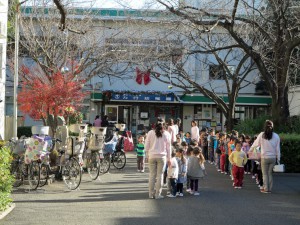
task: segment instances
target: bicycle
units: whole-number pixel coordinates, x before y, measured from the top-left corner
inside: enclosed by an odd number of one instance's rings
[[[76,137],[69,137],[69,141],[72,142],[70,146],[71,146],[71,150],[70,147],[66,150],[62,149],[59,149],[59,156],[58,158],[59,162],[58,171],[53,171],[53,169],[50,165],[49,160],[45,161],[42,162],[40,168],[41,166],[41,171],[40,186],[42,186],[46,184],[49,177],[50,173],[56,172],[58,177],[61,176],[64,182],[68,189],[72,190],[76,190],[79,186],[81,182],[82,176],[82,170],[81,166],[77,157],[74,153],[73,148],[73,142],[75,142]],[[50,150],[53,151],[56,143],[61,142],[61,140],[57,139],[53,139],[53,148]],[[66,155],[66,151],[72,154]]]
[[[37,161],[32,161],[29,165],[25,164],[24,158],[24,154],[26,150],[26,144],[29,139],[21,139],[19,140],[10,140],[9,142],[9,146],[14,157],[14,158],[11,164],[11,174],[15,176],[15,181],[13,185],[13,187],[19,187],[27,181],[30,187],[30,190],[35,190],[37,189],[39,185],[40,175],[40,171],[39,162]]]
[[[102,149],[103,147],[105,134],[106,132],[106,127],[92,127],[91,129],[91,133],[89,136],[89,140],[87,141],[88,145],[85,149],[83,155],[83,159],[85,163],[85,166],[92,180],[96,180],[98,177],[100,173],[107,173],[110,167],[109,162],[104,157]]]

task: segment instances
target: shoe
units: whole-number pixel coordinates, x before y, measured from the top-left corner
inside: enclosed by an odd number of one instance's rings
[[[223,170],[222,172],[221,170],[221,174],[224,174]]]
[[[142,173],[144,173],[144,170],[139,171]]]
[[[221,172],[221,170],[219,169],[216,171]]]
[[[244,172],[245,176],[247,173],[248,172]]]
[[[253,174],[252,177],[252,179],[255,179],[256,178]]]
[[[179,193],[179,197],[183,197],[184,196],[183,193]]]
[[[175,198],[177,196],[175,195],[170,194],[166,196],[170,198]]]
[[[242,189],[242,187],[240,186],[238,186],[237,189]]]
[[[190,194],[193,195],[194,195],[194,191],[190,191]]]
[[[178,192],[177,191],[176,196],[179,196],[181,194]]]
[[[228,173],[226,172],[223,174],[228,175]]]
[[[263,191],[264,187],[259,185],[258,186],[261,191],[262,189]]]
[[[248,172],[246,173],[249,175],[252,173]]]
[[[194,195],[195,196],[199,196],[201,194],[199,192],[195,192]]]
[[[236,189],[238,189],[238,187],[236,186],[233,187]]]
[[[154,196],[149,196],[149,199],[154,199]]]
[[[263,189],[261,189],[260,191],[261,193],[265,193],[268,194],[272,192],[268,191],[267,191]]]
[[[158,196],[154,198],[158,200],[159,199],[163,199],[165,197],[161,195]]]
[[[185,191],[190,192],[191,192],[191,189],[190,188]]]

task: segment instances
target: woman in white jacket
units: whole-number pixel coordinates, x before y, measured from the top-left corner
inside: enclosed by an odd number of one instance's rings
[[[260,191],[263,193],[271,193],[272,188],[273,184],[273,179],[272,175],[273,169],[277,159],[278,165],[280,162],[280,139],[278,135],[274,132],[273,131],[273,122],[269,120],[266,120],[265,125],[264,131],[259,134],[257,138],[252,145],[249,151],[253,151],[253,149],[259,146],[261,147],[261,166],[263,178],[263,188],[265,188]]]
[[[149,198],[160,199],[164,197],[161,195],[162,189],[163,175],[167,161],[170,166],[171,152],[171,136],[169,132],[164,129],[164,121],[159,118],[155,126],[155,129],[150,131],[147,135],[145,142],[146,157],[147,157],[149,165]]]

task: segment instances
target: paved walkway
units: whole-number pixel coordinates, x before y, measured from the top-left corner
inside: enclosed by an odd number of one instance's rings
[[[184,197],[178,198],[167,198],[159,200],[148,199],[147,180],[148,176],[147,171],[143,174],[136,171],[134,154],[129,153],[127,166],[121,171],[112,168],[109,174],[102,175],[100,179],[92,182],[86,173],[83,177],[83,181],[78,191],[68,191],[62,182],[56,182],[42,189],[28,193],[23,189],[15,190],[12,196],[17,207],[6,217],[0,221],[0,225],[46,225],[50,224],[85,225],[152,225],[156,224],[189,225],[199,224],[206,225],[220,224],[237,225],[300,225],[300,174],[275,174],[274,179],[275,183],[272,194],[262,194],[250,176],[246,176],[244,189],[238,190],[233,188],[228,176],[218,173],[212,165],[207,164],[208,176],[202,183],[200,187],[200,196],[192,196],[186,193]]]

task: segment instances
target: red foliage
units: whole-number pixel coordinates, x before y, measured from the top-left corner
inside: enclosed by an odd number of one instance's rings
[[[70,74],[72,73],[63,74],[59,72],[54,73],[49,77],[45,75],[38,74],[37,70],[30,71],[27,67],[23,67],[25,78],[22,84],[22,90],[18,94],[18,102],[20,111],[26,114],[35,119],[46,119],[48,114],[52,114],[55,116],[63,116],[67,107],[78,108],[78,104],[82,102],[85,95],[82,91],[82,84],[85,82],[82,80],[74,80],[74,75]]]

